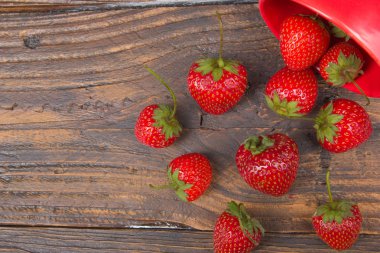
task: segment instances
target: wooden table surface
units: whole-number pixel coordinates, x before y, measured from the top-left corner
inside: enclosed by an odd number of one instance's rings
[[[244,202],[251,214],[261,221],[268,232],[257,252],[329,252],[328,247],[313,233],[310,218],[318,204],[326,200],[324,176],[327,168],[332,170],[332,188],[336,197],[358,201],[364,218],[360,239],[349,252],[380,252],[380,173],[378,169],[380,112],[380,99],[374,99],[367,109],[373,123],[374,131],[370,139],[359,148],[342,154],[331,154],[321,149],[316,142],[311,122],[285,120],[273,114],[265,105],[262,92],[269,77],[283,66],[276,38],[271,33],[261,18],[256,1],[169,1],[129,1],[7,0],[0,6],[0,252],[212,252],[212,230],[217,217],[230,200]],[[289,194],[278,198],[270,197],[253,190],[240,178],[234,163],[234,156],[238,146],[249,134],[285,132],[297,141],[301,152],[300,166],[297,178]],[[202,113],[187,91],[186,77],[190,64],[202,55],[216,55],[219,42],[216,9],[222,14],[225,26],[225,57],[239,59],[248,69],[251,88],[236,108],[222,116],[213,116]],[[140,110],[149,104],[170,101],[170,97],[163,87],[143,68],[144,63],[153,68],[170,82],[179,100],[178,116],[185,129],[183,135],[176,144],[166,149],[154,150],[137,143],[133,133],[133,127]],[[178,201],[174,193],[167,191],[157,192],[149,189],[148,184],[160,184],[166,181],[165,167],[174,157],[189,152],[201,152],[211,159],[214,169],[213,183],[206,194],[192,204]],[[341,89],[330,89],[321,85],[318,106],[329,97],[340,96],[350,98],[364,104],[363,97]]]

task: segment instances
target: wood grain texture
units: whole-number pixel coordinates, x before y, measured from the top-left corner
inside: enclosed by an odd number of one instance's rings
[[[0,252],[15,253],[67,253],[71,252],[82,253],[88,252],[95,253],[139,252],[194,253],[209,253],[213,252],[212,232],[208,231],[158,230],[136,229],[122,230],[78,229],[56,228],[18,228],[4,227],[0,229],[0,237],[1,243],[0,248]],[[254,251],[258,253],[289,252],[311,253],[324,252],[333,252],[315,235],[289,234],[273,234],[269,233],[263,239],[261,245]],[[349,253],[364,252],[378,252],[380,245],[380,235],[361,235],[356,244],[350,250],[344,251]]]
[[[379,233],[379,199],[377,182],[379,175],[377,169],[376,150],[371,149],[379,140],[379,134],[375,133],[370,141],[361,146],[361,151],[351,151],[337,158],[329,157],[314,144],[309,130],[287,129],[287,133],[296,140],[301,150],[301,163],[297,179],[289,194],[280,198],[272,198],[254,191],[248,187],[240,177],[234,164],[234,155],[239,145],[248,135],[271,131],[271,129],[243,129],[206,130],[198,129],[186,130],[184,136],[176,145],[164,150],[153,150],[138,144],[133,135],[133,130],[113,129],[79,129],[5,130],[0,132],[2,156],[2,164],[0,200],[0,223],[5,224],[19,224],[42,225],[122,227],[142,224],[146,225],[179,224],[199,229],[212,229],[217,216],[225,207],[225,203],[232,199],[246,203],[248,208],[264,225],[268,231],[287,232],[312,232],[310,218],[319,202],[326,200],[323,170],[330,165],[334,170],[332,178],[333,189],[337,197],[348,198],[359,202],[365,218],[363,232],[368,233]],[[165,182],[165,166],[173,158],[186,152],[200,152],[208,156],[212,162],[214,169],[213,183],[209,191],[193,204],[184,203],[176,199],[175,193],[167,191],[158,192],[148,189],[148,183],[161,184]],[[357,160],[353,163],[343,160]]]
[[[0,60],[2,68],[0,75],[2,82],[0,89],[7,96],[1,96],[0,104],[6,117],[2,118],[0,124],[18,124],[28,123],[28,127],[39,123],[56,122],[48,127],[68,123],[64,127],[77,126],[78,121],[91,123],[91,127],[132,127],[139,111],[148,103],[165,102],[165,89],[142,68],[143,63],[151,66],[171,83],[181,102],[179,107],[180,119],[186,127],[199,127],[201,113],[185,88],[187,71],[192,62],[200,56],[217,52],[218,42],[217,24],[214,15],[216,7],[207,7],[201,8],[164,8],[140,10],[128,10],[93,13],[24,16],[3,16],[4,26],[0,32],[2,46]],[[226,56],[236,58],[238,54],[240,59],[247,65],[252,73],[261,73],[251,75],[253,83],[262,83],[274,71],[272,67],[281,65],[278,55],[277,43],[261,19],[256,7],[219,7],[225,15],[226,29]],[[40,42],[38,47],[31,49],[24,45],[24,39],[32,36],[39,38]],[[252,9],[256,15],[251,15]]]
[[[127,8],[140,8],[163,7],[193,6],[206,5],[236,4],[258,3],[258,0],[106,0],[108,1],[100,0],[0,0],[0,13],[16,13],[25,12],[29,13],[34,12],[69,12],[92,11],[99,11],[120,9]]]
[[[226,202],[232,199],[246,203],[250,212],[261,221],[269,232],[312,232],[310,218],[318,204],[325,200],[324,171],[330,166],[333,170],[332,177],[333,189],[337,197],[348,198],[359,202],[364,216],[363,234],[380,234],[379,195],[377,156],[380,100],[373,99],[369,111],[375,130],[370,140],[358,149],[339,155],[328,154],[316,144],[312,126],[309,122],[283,120],[271,113],[263,103],[262,91],[268,78],[282,66],[277,40],[273,37],[260,16],[257,5],[223,5],[219,6],[113,10],[102,12],[2,14],[0,33],[0,159],[0,224],[24,225],[103,227],[154,226],[189,227],[211,231],[218,214],[224,210]],[[302,153],[299,174],[290,194],[280,198],[272,198],[251,190],[239,176],[234,164],[234,155],[240,143],[250,134],[285,131],[297,141]],[[218,28],[215,13],[216,9],[222,14],[225,25],[225,55],[229,58],[238,58],[247,66],[252,87],[242,101],[233,111],[218,117],[203,114],[187,92],[186,79],[188,69],[192,62],[203,55],[215,55],[218,47]],[[185,128],[184,135],[174,146],[164,150],[153,150],[138,144],[133,135],[133,126],[140,110],[151,103],[170,101],[166,90],[143,69],[144,64],[153,68],[170,82],[179,99],[178,115]],[[147,187],[148,183],[159,184],[165,182],[165,167],[174,157],[187,152],[201,152],[209,157],[214,167],[214,176],[211,188],[201,199],[192,204],[179,202],[173,193],[152,191]],[[362,97],[343,90],[321,88],[319,106],[326,97],[339,95],[362,101]]]

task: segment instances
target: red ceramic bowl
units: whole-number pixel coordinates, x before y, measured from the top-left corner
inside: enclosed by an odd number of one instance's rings
[[[260,0],[259,5],[260,11],[263,18],[274,35],[278,38],[281,23],[286,18],[292,15],[299,14],[316,14],[333,23],[344,31],[354,40],[356,44],[362,48],[362,52],[365,53],[365,57],[364,74],[356,79],[357,82],[369,97],[380,97],[380,4],[379,0]],[[359,93],[353,84],[347,84],[344,87],[352,91]]]

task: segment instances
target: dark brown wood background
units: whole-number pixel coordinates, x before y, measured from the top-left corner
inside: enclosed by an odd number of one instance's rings
[[[378,159],[380,110],[380,100],[375,98],[367,109],[373,122],[374,130],[370,140],[355,150],[336,155],[323,151],[316,143],[312,124],[308,122],[283,120],[268,110],[264,102],[262,92],[268,78],[283,66],[277,41],[267,28],[254,1],[36,1],[22,1],[1,2],[0,13],[0,252],[212,252],[212,231],[215,220],[230,200],[244,202],[253,216],[260,220],[268,233],[257,252],[329,252],[328,248],[313,234],[310,218],[318,204],[326,200],[324,177],[327,167],[332,169],[332,187],[336,198],[347,198],[359,202],[364,218],[362,233],[352,252],[378,252],[380,245],[380,205]],[[240,178],[234,163],[234,156],[238,146],[249,134],[285,132],[297,141],[301,152],[301,162],[296,182],[288,195],[278,198],[269,197],[253,190]],[[187,92],[186,76],[191,63],[202,55],[216,55],[219,38],[215,10],[222,14],[225,26],[225,57],[241,60],[249,69],[250,90],[234,110],[221,116],[203,114]],[[139,111],[149,104],[170,101],[170,97],[163,87],[143,68],[144,63],[153,68],[170,82],[179,99],[178,115],[185,128],[184,134],[174,146],[161,150],[154,150],[141,145],[134,139],[133,128]],[[204,196],[192,204],[180,202],[171,191],[153,192],[146,185],[165,183],[165,165],[175,157],[188,152],[201,152],[209,157],[214,167],[213,183]],[[333,96],[347,97],[364,104],[364,98],[342,89],[332,89],[321,86],[318,104]]]

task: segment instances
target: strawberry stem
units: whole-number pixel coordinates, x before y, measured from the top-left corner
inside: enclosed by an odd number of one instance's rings
[[[169,183],[164,185],[156,186],[149,184],[150,188],[157,190],[168,189],[173,189],[177,195],[179,199],[186,202],[188,201],[187,199],[188,195],[185,191],[189,189],[194,185],[192,184],[186,183],[183,181],[179,179],[179,169],[175,170],[172,174],[172,168],[168,166],[167,173]]]
[[[169,184],[156,186],[151,184],[149,184],[149,187],[156,190],[169,189],[173,188],[173,186]]]
[[[363,89],[359,86],[355,80],[352,80],[352,82],[355,86],[365,98],[367,102],[366,105],[368,106],[370,103],[370,101],[368,97],[365,93]]]
[[[316,118],[304,117],[289,117],[292,119],[298,119],[302,120],[313,121],[314,123],[315,119]]]
[[[173,108],[172,112],[170,116],[170,118],[173,118],[175,116],[177,107],[177,102],[176,97],[173,91],[167,83],[163,80],[161,76],[160,76],[150,68],[146,66],[144,66],[150,74],[152,74],[160,83],[164,85],[169,92],[173,100],[174,105]]]
[[[219,22],[220,41],[219,51],[219,55],[218,64],[220,68],[223,68],[224,66],[224,62],[222,58],[223,46],[223,25],[221,15],[220,13],[216,12],[217,17]]]
[[[333,201],[333,199],[330,186],[330,178],[329,180],[330,175],[330,171],[328,168],[326,175],[326,181],[327,189],[329,197],[329,202],[332,203]]]

